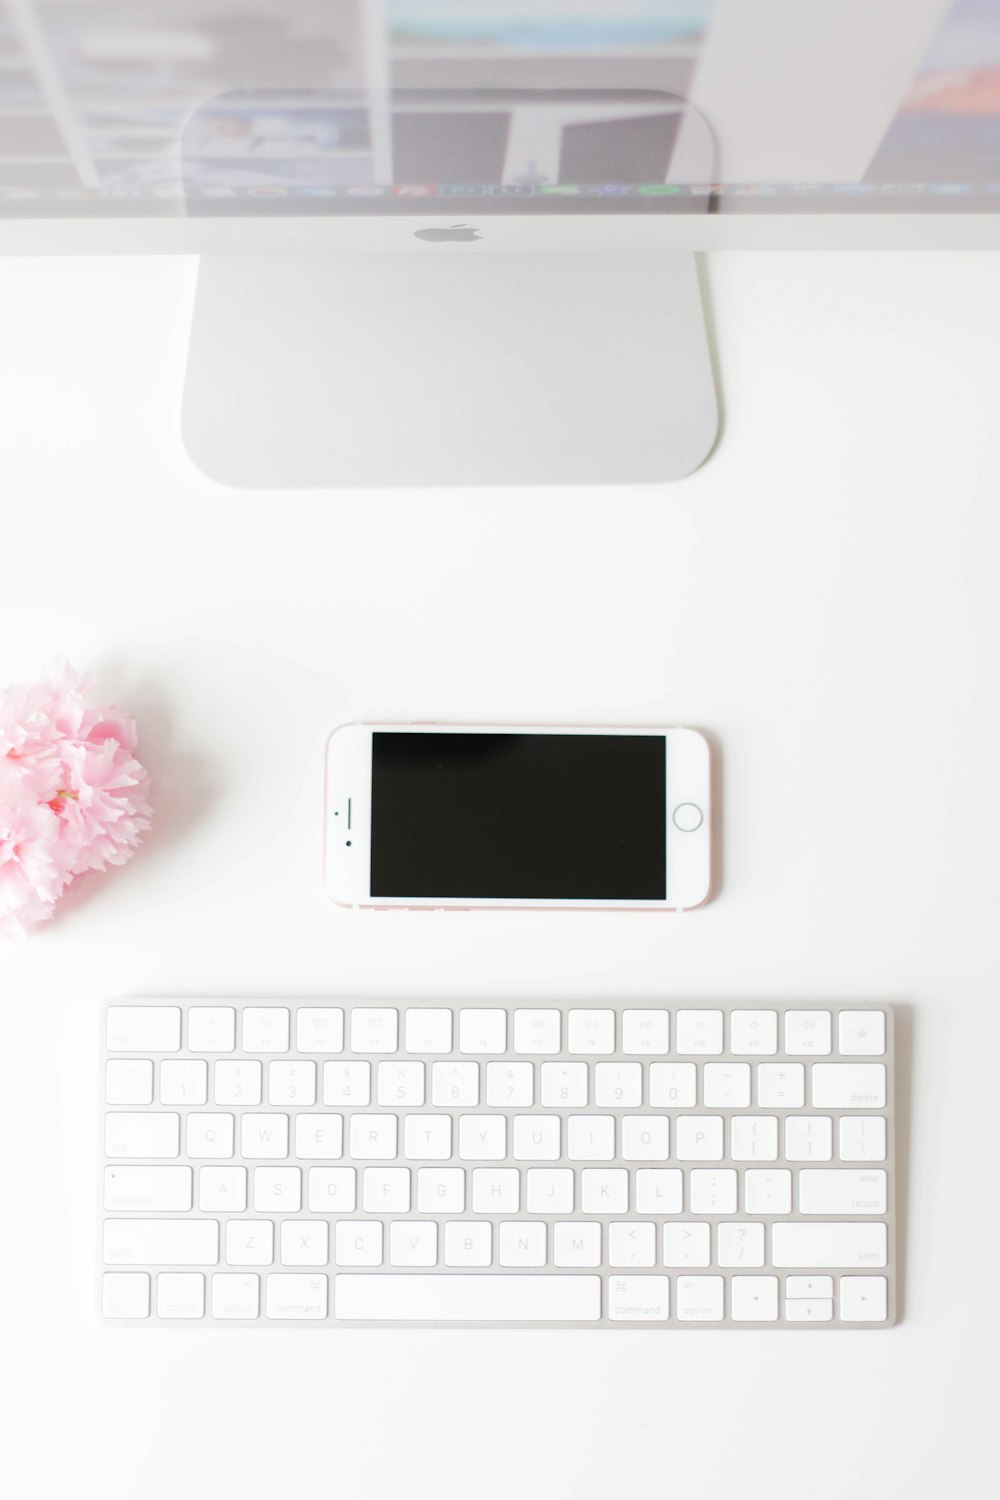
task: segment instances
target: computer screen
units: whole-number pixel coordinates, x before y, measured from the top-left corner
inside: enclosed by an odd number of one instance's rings
[[[1000,3],[982,0],[701,0],[0,0],[0,227],[10,220],[477,214],[988,214],[1000,207]]]

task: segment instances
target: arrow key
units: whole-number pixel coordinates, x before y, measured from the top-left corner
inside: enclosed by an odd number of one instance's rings
[[[747,1322],[774,1322],[778,1316],[778,1278],[774,1276],[752,1276],[736,1275],[731,1278],[731,1316],[734,1321]]]
[[[831,1321],[833,1316],[833,1300],[824,1298],[802,1299],[785,1299],[785,1316],[788,1321],[814,1322],[818,1323]]]
[[[825,1275],[788,1276],[785,1281],[785,1294],[787,1299],[830,1299],[834,1296],[833,1277]]]

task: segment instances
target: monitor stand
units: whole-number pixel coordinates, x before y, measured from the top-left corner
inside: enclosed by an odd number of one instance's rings
[[[191,459],[211,477],[229,486],[293,488],[659,483],[687,475],[705,460],[717,436],[718,409],[695,255],[685,252],[478,253],[475,246],[445,246],[428,253],[207,255],[201,260],[183,405],[183,435]]]

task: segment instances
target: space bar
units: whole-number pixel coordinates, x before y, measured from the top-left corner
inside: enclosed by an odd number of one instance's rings
[[[597,1321],[601,1315],[601,1280],[597,1275],[524,1275],[472,1274],[450,1275],[338,1274],[334,1283],[334,1314],[337,1319],[444,1322],[540,1322]]]

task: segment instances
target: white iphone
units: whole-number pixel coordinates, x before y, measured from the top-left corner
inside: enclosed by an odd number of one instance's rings
[[[325,879],[328,893],[339,905],[424,908],[516,907],[681,910],[702,905],[712,893],[711,754],[705,736],[689,728],[625,729],[350,724],[332,733],[327,754]]]

